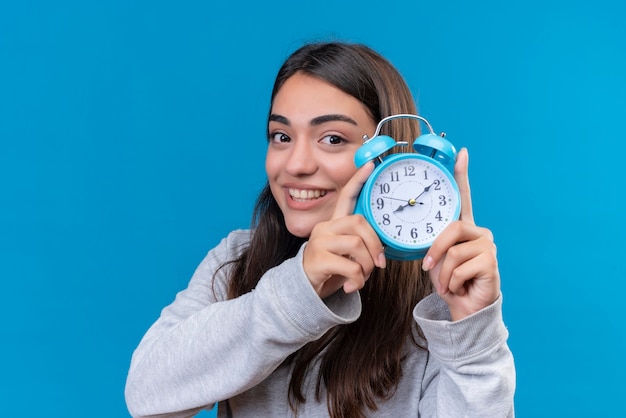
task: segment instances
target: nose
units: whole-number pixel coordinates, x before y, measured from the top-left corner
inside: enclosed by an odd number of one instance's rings
[[[313,145],[310,141],[304,140],[295,140],[289,154],[286,164],[285,169],[290,175],[295,176],[311,175],[317,171],[318,166],[315,158]]]

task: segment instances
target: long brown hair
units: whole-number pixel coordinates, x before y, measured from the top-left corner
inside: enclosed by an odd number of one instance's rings
[[[386,269],[376,269],[359,293],[362,301],[362,312],[358,320],[350,324],[336,326],[318,340],[310,342],[287,359],[293,367],[288,396],[292,409],[297,412],[298,404],[306,402],[303,387],[305,378],[320,354],[316,399],[320,401],[322,384],[326,387],[329,413],[331,417],[363,417],[363,407],[376,411],[377,401],[392,396],[402,375],[402,362],[409,344],[420,345],[424,338],[413,319],[412,311],[416,303],[433,291],[430,282],[421,269],[421,261],[403,262],[388,260]],[[381,55],[364,45],[332,42],[308,44],[295,51],[284,63],[277,74],[271,98],[272,102],[285,81],[296,73],[302,73],[322,79],[362,102],[375,122],[392,114],[416,112],[416,107],[409,89],[399,72]],[[305,240],[291,235],[285,225],[283,216],[267,184],[257,200],[252,223],[254,234],[247,249],[234,261],[229,287],[229,298],[235,298],[252,290],[267,270],[296,255]],[[414,120],[398,119],[385,124],[383,133],[411,143],[419,133],[419,126]]]

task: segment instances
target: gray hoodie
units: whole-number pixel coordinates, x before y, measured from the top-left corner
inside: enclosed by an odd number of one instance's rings
[[[160,317],[149,329],[133,354],[125,390],[127,405],[132,417],[190,417],[218,403],[218,417],[294,417],[287,396],[291,370],[282,361],[307,343],[317,339],[334,326],[355,321],[362,311],[358,293],[346,294],[341,291],[322,301],[315,293],[302,268],[302,247],[297,255],[265,273],[254,290],[233,300],[226,300],[227,269],[223,269],[214,277],[218,267],[239,255],[248,243],[251,231],[239,230],[231,233],[215,248],[208,253],[195,272],[187,288],[179,293],[173,303],[163,309]],[[403,375],[393,396],[377,403],[378,411],[363,410],[368,417],[514,417],[515,368],[512,355],[506,343],[508,333],[502,320],[501,297],[490,306],[460,321],[450,322],[446,303],[437,295],[431,294],[416,305],[413,316],[425,334],[428,344],[428,351],[407,343],[409,353],[403,364]],[[306,402],[298,407],[298,417],[328,417],[325,391],[319,403],[315,397],[316,367],[312,367],[305,383]]]

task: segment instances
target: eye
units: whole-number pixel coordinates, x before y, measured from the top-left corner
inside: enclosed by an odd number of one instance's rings
[[[328,135],[324,137],[323,137],[321,141],[321,142],[326,143],[330,145],[339,145],[347,141],[343,137],[336,135]]]
[[[278,132],[270,134],[270,138],[269,138],[271,142],[277,142],[279,143],[290,142],[290,137],[287,135],[281,132]]]

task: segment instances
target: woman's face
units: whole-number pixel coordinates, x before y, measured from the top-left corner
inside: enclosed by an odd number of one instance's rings
[[[286,80],[274,98],[268,127],[269,143],[266,158],[266,170],[272,193],[283,213],[288,230],[295,236],[308,237],[316,223],[331,219],[340,191],[356,171],[353,159],[357,149],[363,142],[363,135],[372,136],[377,126],[362,103],[323,80],[298,73]]]

